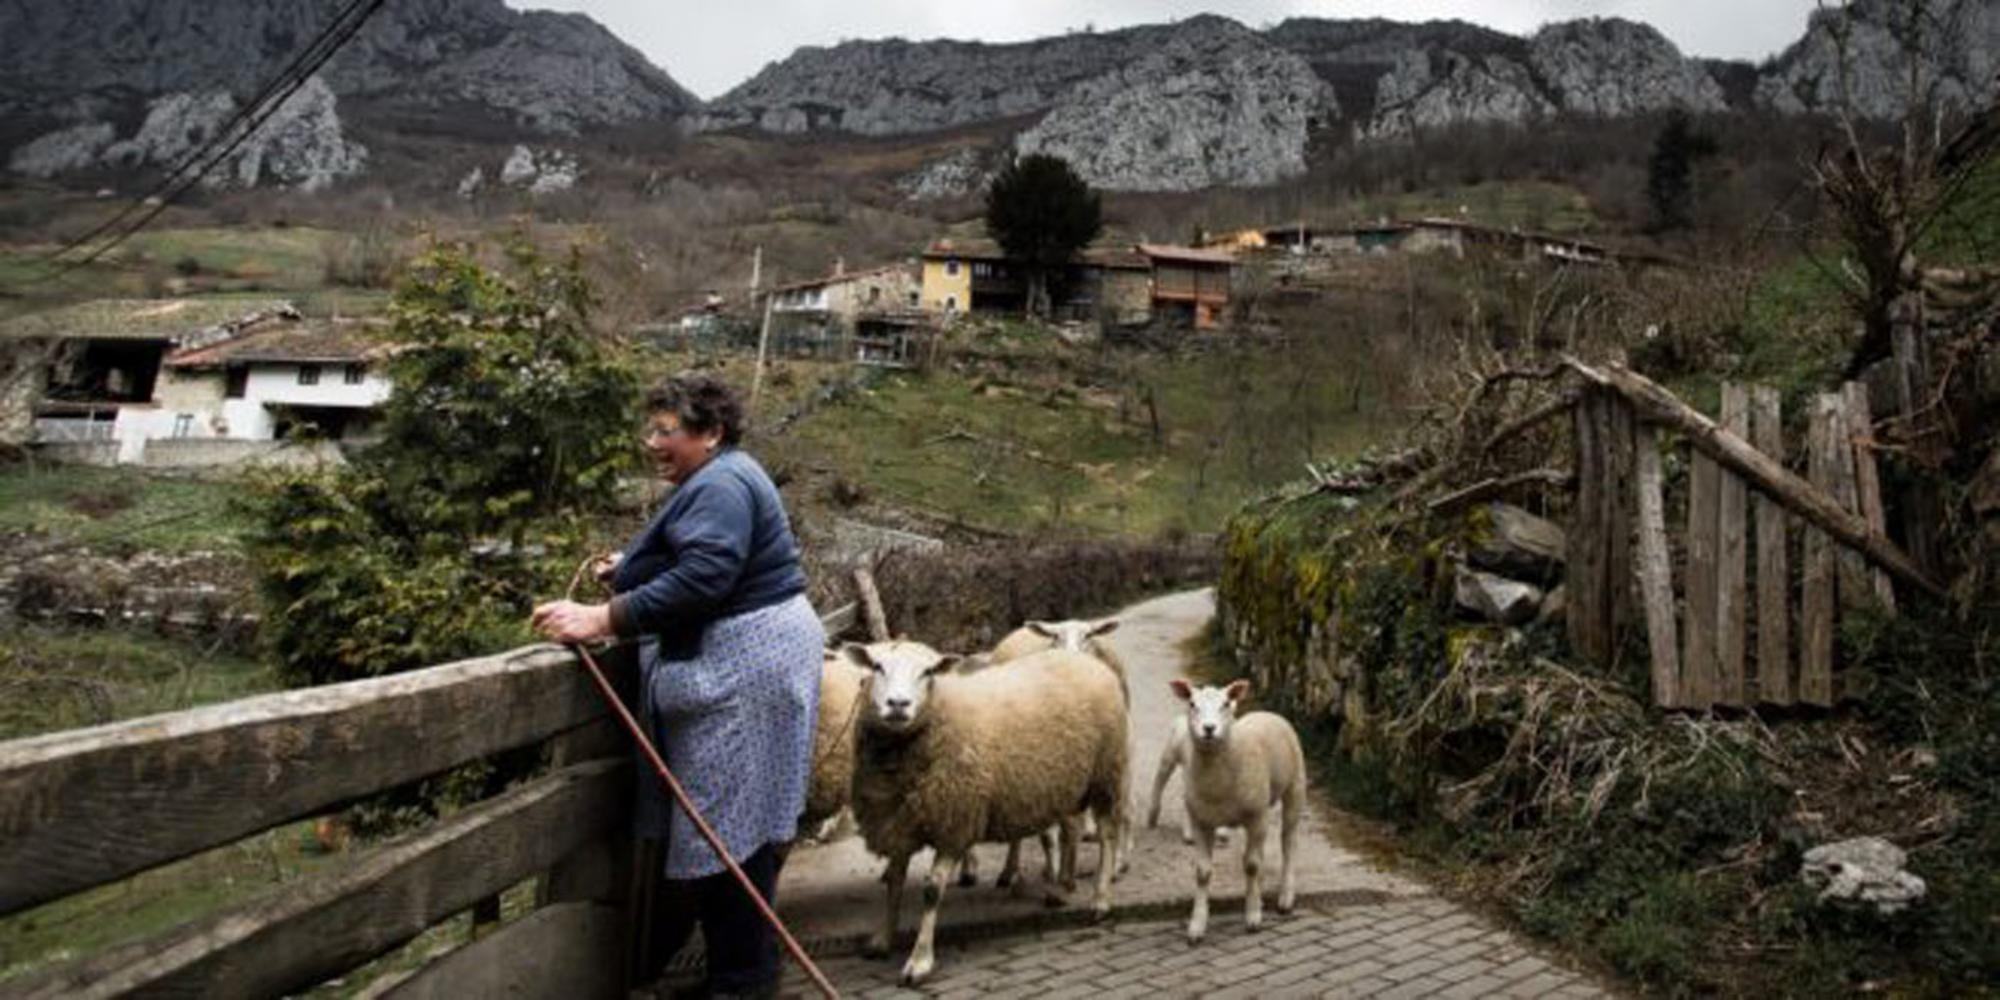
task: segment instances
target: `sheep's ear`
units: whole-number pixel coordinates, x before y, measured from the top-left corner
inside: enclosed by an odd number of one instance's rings
[[[1228,685],[1225,689],[1226,696],[1233,703],[1242,701],[1250,691],[1250,682],[1246,679],[1239,679]]]
[[[866,646],[858,643],[850,642],[842,644],[838,653],[851,663],[859,667],[879,672],[880,666],[873,659]]]
[[[1091,627],[1086,633],[1087,637],[1094,637],[1111,633],[1119,627],[1120,622],[1116,619],[1108,619]]]
[[[1169,686],[1175,696],[1181,701],[1190,701],[1193,693],[1192,688],[1186,680],[1177,678],[1169,681]]]
[[[942,654],[936,662],[924,671],[926,677],[948,671],[964,659],[960,654]]]
[[[1049,638],[1057,638],[1057,633],[1049,623],[1031,620],[1025,623],[1026,627],[1031,631],[1041,636]]]

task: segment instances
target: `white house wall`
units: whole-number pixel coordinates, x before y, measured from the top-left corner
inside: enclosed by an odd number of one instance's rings
[[[346,384],[343,364],[328,364],[320,366],[319,382],[313,385],[301,385],[298,381],[299,365],[293,364],[257,365],[250,370],[244,399],[252,402],[312,406],[367,408],[379,405],[387,399],[391,390],[391,382],[371,368],[360,384]]]

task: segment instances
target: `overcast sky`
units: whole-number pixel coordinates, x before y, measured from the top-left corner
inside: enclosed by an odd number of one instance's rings
[[[1100,29],[1167,21],[1201,12],[1224,14],[1254,28],[1295,16],[1335,18],[1384,17],[1409,21],[1458,18],[1525,35],[1545,22],[1589,16],[1617,16],[1652,23],[1689,55],[1759,60],[1799,38],[1816,0],[1010,0],[963,3],[906,0],[506,0],[515,8],[579,11],[589,14],[705,100],[714,98],[803,45],[832,45],[844,39],[904,38],[922,41],[941,37],[998,42],[1028,40],[1090,25]]]

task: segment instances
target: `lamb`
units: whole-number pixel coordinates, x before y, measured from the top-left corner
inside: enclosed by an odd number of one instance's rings
[[[1115,677],[1074,653],[1054,650],[1027,657],[1004,669],[957,674],[949,670],[955,659],[917,643],[901,641],[842,648],[845,654],[870,670],[858,727],[857,766],[851,796],[852,809],[869,850],[888,858],[885,921],[867,943],[870,954],[886,954],[893,938],[910,857],[927,846],[936,853],[923,891],[924,909],[916,943],[902,970],[902,982],[913,986],[931,974],[937,914],[945,889],[975,842],[1017,839],[1038,833],[1088,807],[1104,818],[1110,835],[1126,821],[1122,797],[1128,761],[1126,713]],[[1098,870],[1092,911],[1099,919],[1110,912],[1110,864]],[[1066,888],[1074,883],[1074,867],[1065,872]]]
[[[1000,664],[1049,649],[1064,649],[1090,655],[1108,666],[1117,677],[1128,709],[1130,696],[1126,665],[1110,646],[1098,638],[1118,629],[1119,621],[1114,618],[1095,622],[1072,620],[1050,622],[1030,620],[1004,637],[988,656],[991,663]],[[1017,876],[1022,848],[1020,841],[1011,844],[996,885],[1006,886]],[[1125,838],[1118,853],[1120,867],[1114,871],[1114,879],[1125,872],[1133,847],[1134,827],[1127,823]],[[1043,840],[1045,851],[1049,838],[1045,834]],[[1095,832],[1093,827],[1086,826],[1086,832]]]
[[[1195,690],[1183,679],[1169,682],[1175,696],[1187,703],[1186,724],[1188,744],[1185,804],[1197,839],[1195,865],[1196,892],[1187,932],[1191,945],[1205,936],[1216,827],[1244,826],[1245,920],[1250,931],[1262,927],[1261,858],[1267,817],[1271,806],[1282,803],[1280,888],[1277,904],[1280,913],[1290,913],[1295,901],[1293,861],[1297,827],[1303,812],[1305,787],[1304,756],[1296,732],[1284,718],[1269,712],[1252,712],[1237,719],[1235,710],[1249,689],[1249,681],[1238,680],[1223,688],[1204,686]]]
[[[855,765],[855,729],[860,707],[860,696],[867,672],[839,653],[828,649],[823,658],[819,700],[819,712],[814,731],[812,767],[805,807],[799,822],[800,832],[816,830],[847,807]]]
[[[1186,724],[1177,719],[1171,726],[1157,765],[1149,803],[1146,826],[1150,829],[1158,826],[1164,790],[1174,771],[1184,765],[1188,757],[1189,747]],[[1182,819],[1182,842],[1191,846],[1195,841],[1193,824],[1184,811]],[[1227,828],[1218,828],[1216,835],[1217,844],[1226,844],[1228,840]]]

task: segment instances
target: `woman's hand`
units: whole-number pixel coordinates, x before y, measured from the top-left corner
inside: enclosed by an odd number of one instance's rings
[[[563,643],[582,643],[613,635],[608,605],[603,604],[589,605],[567,600],[541,604],[534,609],[530,625],[538,632],[552,641]]]
[[[609,552],[596,557],[590,564],[590,571],[597,580],[604,583],[609,583],[623,557],[623,552]]]

